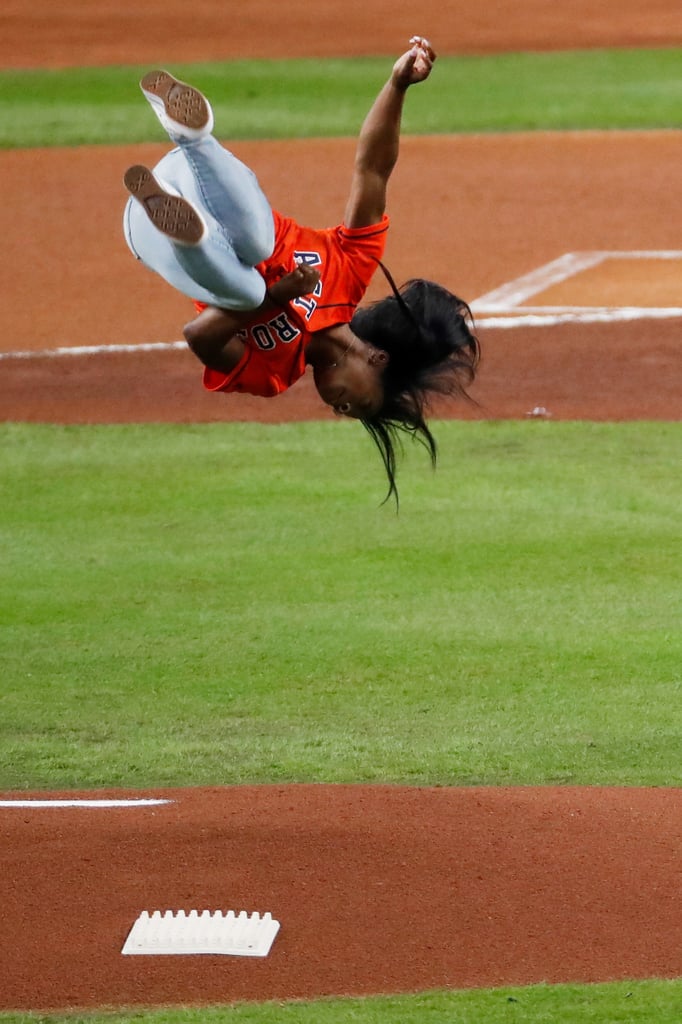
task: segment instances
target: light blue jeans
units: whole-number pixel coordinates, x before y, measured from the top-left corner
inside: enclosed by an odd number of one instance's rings
[[[197,246],[176,245],[152,224],[140,203],[131,197],[125,207],[123,225],[126,241],[133,254],[177,290],[190,297],[218,307],[240,310],[258,308],[265,297],[265,282],[254,266],[271,255],[274,247],[274,226],[271,208],[253,172],[210,135],[197,141],[181,143],[164,157],[152,171],[157,180],[189,201],[205,220],[207,230]]]

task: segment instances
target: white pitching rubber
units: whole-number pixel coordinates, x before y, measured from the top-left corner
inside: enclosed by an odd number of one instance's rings
[[[191,910],[187,914],[183,909],[177,912],[156,910],[151,913],[143,911],[136,920],[121,951],[123,955],[175,955],[204,954],[266,957],[269,952],[280,925],[268,912],[264,914],[228,911],[227,913]]]

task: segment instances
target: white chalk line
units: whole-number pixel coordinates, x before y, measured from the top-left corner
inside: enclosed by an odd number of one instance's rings
[[[584,253],[568,253],[478,298],[473,305],[491,312],[496,311],[504,312],[519,305],[532,296],[565,279],[602,262],[605,257],[602,252],[586,252]]]
[[[508,314],[535,295],[575,275],[611,259],[622,260],[682,260],[682,251],[672,250],[604,250],[598,251],[570,252],[481,296],[471,304],[473,309],[483,312]],[[555,316],[568,311],[567,307],[552,307]],[[589,316],[588,307],[578,311]],[[595,310],[593,314],[598,313],[603,315],[604,310]],[[676,311],[665,315],[680,315]],[[614,313],[621,311],[619,307],[614,309]],[[629,307],[627,311],[631,312],[634,307]]]
[[[664,320],[682,317],[682,307],[654,308],[630,307],[608,308],[586,307],[522,307],[523,313],[518,308],[507,310],[505,315],[479,317],[475,308],[472,307],[476,320],[476,326],[491,329],[512,329],[522,327],[548,327],[568,323],[588,324],[595,323],[613,323],[643,320]]]
[[[477,328],[513,330],[528,327],[549,327],[566,323],[613,323],[638,320],[662,320],[682,317],[682,307],[506,307],[497,309],[483,308],[480,299],[471,304]],[[100,356],[112,354],[136,354],[144,352],[171,352],[186,348],[185,342],[157,343],[68,347],[0,353],[0,361],[49,359]]]
[[[0,800],[0,808],[107,808],[121,808],[149,806],[155,806],[173,803],[173,800],[163,799],[58,799],[51,800],[47,799],[17,799],[15,800]]]
[[[525,327],[546,327],[567,323],[613,323],[638,320],[662,320],[682,317],[682,307],[509,307],[493,309],[486,305],[483,309],[482,298],[471,304],[477,327],[492,329],[515,329]],[[186,348],[185,341],[139,344],[61,347],[48,349],[0,353],[0,361],[48,359],[67,357],[84,357],[114,354],[137,354],[143,352],[170,352]]]
[[[120,353],[127,354],[136,354],[141,352],[164,351],[173,351],[187,349],[187,344],[183,340],[173,342],[167,342],[131,344],[113,344],[90,346],[62,346],[50,349],[19,351],[0,353],[0,360],[25,360],[41,358],[80,357],[85,356]]]
[[[567,323],[605,323],[653,319],[670,319],[682,316],[682,307],[585,307],[563,306],[521,307],[521,303],[551,286],[609,259],[628,260],[682,260],[682,250],[604,250],[568,253],[479,297],[470,304],[478,327],[508,330],[529,327],[546,327]],[[82,346],[62,346],[51,349],[6,352],[0,354],[0,360],[33,360],[43,358],[80,357],[114,354],[132,354],[186,350],[184,341],[130,344],[117,344]]]

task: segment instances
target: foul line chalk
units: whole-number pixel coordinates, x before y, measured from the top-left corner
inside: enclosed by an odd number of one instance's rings
[[[79,808],[109,808],[155,806],[173,803],[175,801],[163,799],[121,799],[117,800],[95,799],[58,799],[52,800],[32,799],[24,800],[18,799],[16,800],[0,800],[0,807],[5,808],[64,808],[68,807]]]
[[[25,360],[43,358],[75,357],[108,354],[136,354],[144,352],[187,350],[186,342],[178,341],[176,342],[167,342],[132,344],[118,344],[91,346],[62,346],[52,349],[20,351],[0,353],[0,360]]]
[[[565,279],[602,262],[605,257],[603,252],[585,252],[583,253],[568,253],[551,262],[532,271],[478,298],[472,305],[484,308],[488,311],[506,311],[517,306],[530,297]]]
[[[598,265],[609,259],[626,260],[682,260],[682,250],[596,250],[568,253],[479,297],[470,304],[479,326],[503,329],[540,326],[546,327],[566,323],[604,323],[652,319],[670,319],[682,316],[682,308],[615,307],[611,308],[575,307],[544,307],[533,309],[521,305],[533,296],[575,275]],[[52,349],[0,352],[0,360],[32,360],[46,358],[80,357],[188,350],[185,341],[119,344],[84,346],[60,346]],[[514,313],[522,314],[517,316],[508,316]]]
[[[565,323],[605,323],[653,319],[673,319],[682,316],[682,308],[672,307],[619,307],[611,308],[585,307],[539,307],[545,312],[524,312],[534,307],[513,305],[489,304],[485,295],[471,303],[477,326],[505,329],[533,326],[549,326]],[[120,353],[134,355],[150,351],[169,352],[186,347],[184,342],[172,343],[153,343],[142,345],[112,345],[77,347],[63,347],[52,349],[0,353],[0,361],[48,359],[71,357],[103,356]]]
[[[479,297],[471,306],[487,312],[506,312],[517,307],[534,295],[577,274],[596,266],[609,259],[645,260],[649,259],[664,260],[678,260],[682,258],[682,251],[675,250],[631,251],[604,250],[568,253]]]
[[[482,316],[473,308],[476,326],[491,329],[510,329],[530,327],[547,327],[569,323],[578,324],[630,322],[644,320],[664,320],[682,317],[682,308],[626,308],[605,309],[584,307],[580,308],[546,307],[537,308],[521,307],[530,311],[522,312],[518,309],[508,309],[505,314]]]

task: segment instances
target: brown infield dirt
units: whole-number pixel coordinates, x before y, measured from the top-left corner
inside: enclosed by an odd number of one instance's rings
[[[679,910],[679,852],[682,839],[682,803],[679,790],[539,788],[428,788],[302,785],[202,789],[114,795],[167,797],[177,801],[160,807],[105,809],[0,809],[1,894],[5,942],[1,1008],[38,1009],[112,1005],[201,1004],[549,982],[587,982],[682,975],[682,923]],[[270,912],[282,925],[267,958],[225,956],[122,956],[120,950],[137,915],[144,909]]]
[[[681,790],[578,788],[474,789],[320,785],[224,788],[157,793],[175,802],[159,807],[108,809],[0,808],[2,1009],[37,1010],[134,1005],[193,1004],[531,983],[681,976],[682,922],[678,901],[682,806]],[[60,423],[315,419],[329,415],[306,378],[277,401],[205,394],[192,356],[181,350],[54,357],[39,350],[177,340],[192,308],[134,262],[121,238],[122,172],[129,163],[157,161],[165,146],[0,152],[5,209],[2,353],[31,352],[31,358],[0,359],[0,419]],[[680,208],[673,190],[682,164],[682,133],[661,131],[405,139],[389,195],[392,229],[386,259],[396,278],[431,276],[471,300],[568,252],[680,249]],[[0,15],[0,67],[53,67],[110,63],[149,64],[235,57],[396,53],[413,30],[426,33],[443,53],[606,46],[681,45],[682,9],[676,0],[549,3],[529,0],[513,5],[424,0],[418,25],[404,6],[392,2],[251,4],[194,3],[190,20],[178,1],[105,4],[7,1]],[[480,330],[484,359],[473,393],[480,406],[438,408],[441,417],[520,418],[541,405],[556,419],[680,419],[680,319]],[[230,957],[122,957],[119,949],[142,909],[270,911],[282,924],[269,957],[262,960]],[[274,205],[310,224],[334,224],[342,215],[353,152],[352,140],[234,144],[236,153],[254,167]],[[680,305],[679,279],[655,272],[656,262],[639,261],[562,285],[561,303],[591,306],[604,290],[613,306]],[[368,298],[384,293],[377,280]]]

